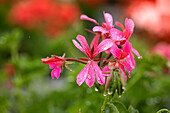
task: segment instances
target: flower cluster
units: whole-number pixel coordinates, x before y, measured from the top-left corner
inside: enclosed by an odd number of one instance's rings
[[[132,19],[125,18],[125,27],[119,22],[115,22],[116,26],[120,27],[121,30],[116,29],[113,24],[113,20],[112,16],[108,13],[104,13],[105,22],[100,26],[98,22],[94,19],[90,18],[86,15],[82,15],[81,14],[80,19],[85,20],[87,20],[97,25],[95,26],[94,26],[92,30],[87,30],[90,32],[94,34],[96,34],[95,35],[91,43],[90,48],[84,36],[79,35],[75,38],[79,41],[73,40],[75,39],[72,40],[74,45],[88,57],[86,58],[76,58],[78,59],[70,58],[59,57],[52,54],[52,58],[44,58],[43,57],[42,62],[50,65],[50,68],[54,68],[51,74],[53,79],[55,75],[55,77],[58,78],[61,71],[61,65],[65,63],[66,65],[68,61],[74,61],[86,64],[85,66],[77,76],[77,84],[80,85],[85,81],[88,86],[91,87],[93,86],[95,82],[95,78],[96,78],[98,83],[102,85],[104,85],[107,77],[105,76],[112,76],[111,74],[115,69],[119,69],[119,73],[123,72],[125,76],[125,80],[127,80],[127,77],[125,69],[126,69],[130,77],[131,70],[135,68],[135,62],[133,53],[137,55],[139,57],[137,58],[142,58],[137,51],[132,46],[130,42],[128,41],[133,32],[134,28],[134,23]],[[102,55],[103,51],[107,54],[106,56]]]
[[[70,2],[59,2],[52,0],[23,0],[25,1],[21,1],[13,5],[10,12],[9,13],[9,20],[12,24],[21,26],[27,29],[35,29],[42,30],[49,36],[54,36],[61,32],[65,30],[67,26],[71,25],[78,17],[80,11],[78,6],[77,5]],[[69,16],[68,14],[69,12]]]

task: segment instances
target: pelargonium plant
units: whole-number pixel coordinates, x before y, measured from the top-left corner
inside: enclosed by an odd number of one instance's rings
[[[81,14],[80,19],[90,21],[97,25],[95,26],[94,26],[92,30],[87,30],[91,33],[95,34],[95,35],[89,47],[85,37],[81,35],[76,36],[77,41],[73,39],[72,41],[75,46],[87,56],[87,58],[65,58],[65,53],[62,57],[54,55],[51,55],[51,57],[43,58],[41,59],[43,63],[48,64],[49,64],[51,70],[52,68],[51,76],[54,80],[55,76],[58,79],[60,76],[61,70],[61,66],[64,65],[68,68],[67,64],[69,64],[71,60],[72,61],[73,61],[84,64],[85,66],[80,72],[77,76],[77,80],[76,81],[79,86],[83,84],[84,80],[89,87],[92,87],[95,83],[96,90],[97,90],[104,94],[105,96],[110,95],[113,97],[116,94],[121,95],[123,91],[126,84],[127,78],[130,77],[131,70],[135,68],[135,62],[133,52],[138,58],[142,58],[138,52],[138,51],[134,49],[129,41],[134,29],[134,23],[132,19],[126,18],[125,21],[125,27],[119,22],[115,21],[115,25],[113,25],[113,19],[111,14],[107,13],[104,12],[104,16],[105,22],[104,21],[100,27],[99,23],[95,20],[91,18],[90,18],[86,15],[82,15]],[[120,28],[121,30],[118,29],[113,26],[116,26]],[[101,110],[104,111],[104,105]],[[102,87],[103,91],[103,92],[100,90],[101,88]],[[95,79],[96,77],[97,81]]]

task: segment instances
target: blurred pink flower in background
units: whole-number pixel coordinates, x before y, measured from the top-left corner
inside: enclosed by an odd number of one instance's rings
[[[170,39],[166,36],[169,35],[170,37],[170,4],[170,0],[163,0],[147,1],[142,0],[138,1],[132,2],[130,8],[129,6],[128,14],[133,18],[135,22],[137,27],[157,36],[163,39],[168,40]]]
[[[61,32],[65,30],[67,26],[71,25],[79,16],[80,10],[78,6],[77,5],[70,2],[57,2],[53,0],[27,0],[25,1],[21,1],[13,5],[10,12],[9,13],[9,20],[12,24],[21,26],[27,29],[36,29],[43,30],[46,34],[50,36],[54,36]]]
[[[156,53],[162,56],[166,59],[168,60],[168,65],[170,68],[170,44],[163,42],[158,43],[156,46],[153,47],[151,51],[152,53]]]

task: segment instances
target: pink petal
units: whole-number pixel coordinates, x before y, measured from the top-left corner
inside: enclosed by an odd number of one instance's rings
[[[89,67],[89,63],[86,64],[86,65],[77,76],[77,84],[80,86],[85,80],[88,74]]]
[[[102,85],[105,84],[105,76],[103,76],[101,69],[100,69],[96,63],[97,62],[93,62],[93,67],[95,71],[96,76],[98,83]]]
[[[104,28],[100,26],[97,26],[93,27],[93,29],[94,33],[95,32],[108,33],[108,31]]]
[[[104,74],[104,72],[110,72],[109,66],[105,66],[102,70],[103,76],[109,76],[111,74]]]
[[[135,63],[134,56],[131,52],[126,58],[127,63],[132,67],[133,70],[135,67]]]
[[[76,37],[77,39],[80,43],[84,49],[85,50],[85,54],[89,57],[90,57],[90,53],[91,55],[90,50],[88,44],[84,36],[80,35],[79,35]]]
[[[127,81],[127,77],[124,67],[120,64],[119,63],[119,67],[123,72],[125,76],[125,80]]]
[[[75,40],[73,39],[72,41],[75,46],[80,50],[85,53],[85,52],[84,48],[81,47],[79,43]]]
[[[57,67],[51,71],[51,76],[53,80],[55,76],[57,79],[58,79],[60,75],[61,71],[61,66],[59,66]]]
[[[89,64],[89,67],[88,74],[85,80],[86,84],[90,87],[92,87],[94,85],[95,79],[95,75],[93,65],[91,61]]]
[[[115,41],[122,41],[127,39],[123,37],[125,36],[124,35],[123,32],[115,28],[111,28],[113,29],[110,29],[111,38]]]
[[[55,62],[63,61],[64,60],[58,57],[52,58],[46,57],[48,58],[43,58],[41,59],[42,63],[49,64]]]
[[[124,31],[124,27],[120,22],[116,21],[115,24],[115,25],[119,27]]]
[[[108,13],[104,13],[104,17],[107,25],[107,28],[108,30],[112,28],[113,26],[113,20],[112,15]]]
[[[111,47],[110,51],[114,57],[120,59],[122,51],[120,51],[122,50],[118,48],[116,44],[113,43],[112,47]]]
[[[140,55],[136,49],[132,48],[133,53],[137,56],[138,56],[139,60],[140,59],[143,57],[141,56]]]
[[[130,77],[130,75],[132,68],[128,63],[124,61],[120,61],[124,67],[125,67],[129,74],[129,79]]]
[[[98,45],[99,40],[98,36],[95,36],[92,41],[91,43],[91,47],[92,49],[93,45],[95,50]]]
[[[123,59],[129,55],[131,53],[132,47],[130,42],[126,41],[125,46],[124,44],[123,52],[121,56],[121,59]]]
[[[96,20],[93,19],[88,17],[87,15],[82,15],[81,14],[80,19],[85,20],[91,21],[92,22],[96,24],[97,25],[99,25]]]
[[[50,69],[52,69],[56,67],[56,66],[60,64],[58,63],[54,62],[49,64]]]
[[[134,28],[134,23],[132,19],[130,19],[126,18],[125,21],[126,35],[126,39],[128,40],[133,32]]]
[[[102,41],[97,47],[94,52],[93,57],[94,57],[101,52],[106,50],[110,48],[111,46],[112,48],[113,42],[111,39],[106,39]]]

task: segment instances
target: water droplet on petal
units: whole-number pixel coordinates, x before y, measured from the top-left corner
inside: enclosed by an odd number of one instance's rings
[[[91,77],[92,76],[88,75],[88,79],[91,79]]]
[[[95,89],[96,93],[98,90],[98,88],[96,86]]]

